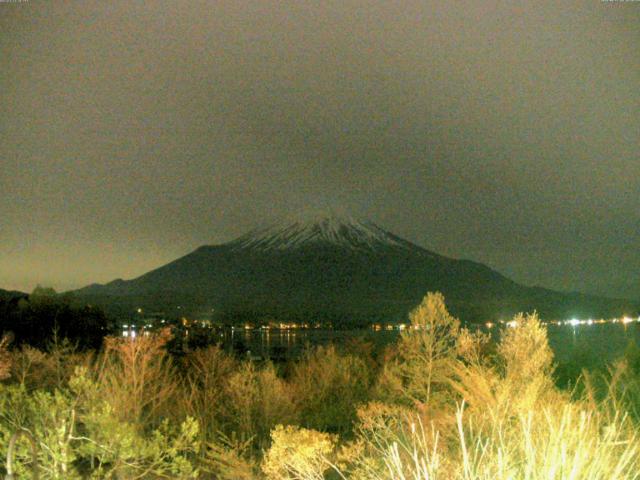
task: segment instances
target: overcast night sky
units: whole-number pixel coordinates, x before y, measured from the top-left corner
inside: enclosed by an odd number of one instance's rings
[[[228,241],[264,220],[310,208],[341,208],[441,254],[480,261],[525,284],[640,298],[640,3],[587,1],[537,2],[497,2],[493,0],[451,2],[255,1],[57,2],[33,1],[0,4],[0,288],[30,291],[38,282],[62,290],[141,274],[201,246]]]

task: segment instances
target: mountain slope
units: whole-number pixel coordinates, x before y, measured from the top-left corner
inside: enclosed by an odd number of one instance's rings
[[[251,232],[223,245],[202,247],[183,257],[132,280],[117,280],[105,285],[91,285],[75,292],[94,302],[129,309],[140,306],[173,312],[180,305],[181,312],[211,310],[237,321],[262,316],[312,321],[329,319],[340,325],[364,324],[374,320],[405,320],[407,311],[420,301],[427,291],[442,291],[453,313],[466,320],[487,320],[535,309],[546,317],[591,316],[606,316],[630,311],[634,307],[615,300],[577,294],[567,294],[519,285],[486,266],[475,262],[444,257],[396,236],[372,223],[341,217],[316,217],[283,222]]]

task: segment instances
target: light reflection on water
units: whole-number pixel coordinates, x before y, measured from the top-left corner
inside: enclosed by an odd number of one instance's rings
[[[548,325],[549,342],[556,356],[556,361],[560,363],[578,359],[597,365],[613,361],[623,355],[629,344],[640,345],[640,327],[637,323],[627,324],[605,324],[583,325],[575,327]]]
[[[396,341],[400,334],[399,330],[349,330],[345,331],[335,330],[297,329],[285,330],[273,329],[267,330],[259,329],[243,330],[224,333],[223,344],[228,349],[250,350],[253,355],[264,357],[289,358],[299,356],[307,346],[334,344],[347,347],[355,341],[371,342],[376,350],[381,351],[386,346]],[[612,361],[621,356],[630,343],[640,345],[640,323],[626,324],[599,324],[574,326],[566,325],[547,325],[550,346],[554,351],[557,363],[576,361],[597,365]],[[498,329],[493,327],[492,332],[496,338],[499,336]]]

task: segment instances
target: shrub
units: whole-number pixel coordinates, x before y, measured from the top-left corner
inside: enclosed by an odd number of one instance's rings
[[[356,417],[356,409],[359,404],[368,401],[372,380],[367,365],[361,358],[348,354],[341,354],[331,345],[326,347],[320,346],[306,352],[303,358],[295,364],[291,378],[291,386],[296,404],[300,412],[302,422],[305,427],[334,433],[347,434],[351,431]]]
[[[522,412],[510,422],[498,418],[482,428],[476,428],[472,416],[464,420],[462,408],[458,413],[458,423],[461,455],[457,477],[465,480],[488,479],[504,480],[516,478],[524,478],[534,480],[582,480],[631,479],[638,478],[639,467],[637,437],[626,417],[622,415],[609,421],[597,411],[567,402],[557,404],[549,403],[543,407]]]
[[[292,426],[284,427],[280,425],[271,432],[272,445],[265,455],[261,468],[269,480],[324,480],[324,474],[331,466],[330,458],[334,451],[337,438],[329,434]]]
[[[107,399],[120,419],[146,427],[158,426],[170,408],[178,387],[177,374],[172,361],[164,348],[171,336],[167,329],[156,334],[141,336],[133,340],[125,338],[106,337],[104,351],[97,365],[98,384],[103,398]]]
[[[432,459],[437,457],[438,435],[434,428],[425,431],[419,415],[413,409],[402,406],[373,402],[358,409],[359,422],[356,432],[356,440],[343,446],[338,453],[338,463],[343,474],[348,478],[356,480],[370,480],[392,478],[422,479],[433,478],[424,475],[426,471],[430,475],[436,472],[438,464]],[[421,452],[434,453],[434,457],[428,457],[428,462],[424,462]]]
[[[8,350],[8,345],[10,342],[10,338],[5,335],[0,340],[0,381],[5,380],[11,376],[12,363],[12,359],[10,354]]]
[[[207,442],[213,442],[223,427],[223,420],[227,406],[227,398],[222,387],[238,368],[237,362],[217,346],[210,346],[205,348],[195,350],[188,353],[183,362],[184,382],[180,389],[179,403],[188,415],[199,419],[201,440],[204,446]]]
[[[252,362],[243,362],[237,371],[230,376],[224,386],[227,403],[227,408],[224,414],[228,429],[237,434],[243,439],[253,438],[253,444],[256,449],[260,449],[268,442],[271,429],[280,423],[292,423],[296,421],[296,411],[289,388],[283,380],[277,376],[275,369],[272,364],[267,364],[260,370]]]
[[[215,440],[207,443],[203,462],[203,469],[207,472],[213,474],[216,479],[221,480],[252,480],[256,478],[257,474],[257,467],[251,455],[251,440],[245,441],[239,441],[235,436],[229,437],[222,434]]]

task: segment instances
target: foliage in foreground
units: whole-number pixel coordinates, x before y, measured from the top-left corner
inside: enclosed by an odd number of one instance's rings
[[[634,479],[639,477],[640,356],[632,353],[605,373],[585,373],[572,391],[560,390],[554,382],[554,364],[545,329],[535,315],[516,316],[515,327],[504,330],[497,344],[482,334],[465,329],[448,313],[441,294],[429,294],[410,316],[412,326],[379,364],[365,348],[345,353],[332,346],[309,350],[297,363],[285,367],[241,361],[212,345],[176,358],[167,353],[168,331],[132,340],[108,338],[100,352],[76,352],[67,342],[54,343],[47,352],[24,346],[10,350],[7,341],[0,342],[0,454],[5,458],[8,439],[18,429],[26,429],[37,439],[41,479],[147,479],[170,478],[300,480],[342,479],[381,480]],[[27,478],[30,467],[27,442],[18,443],[18,478]]]

